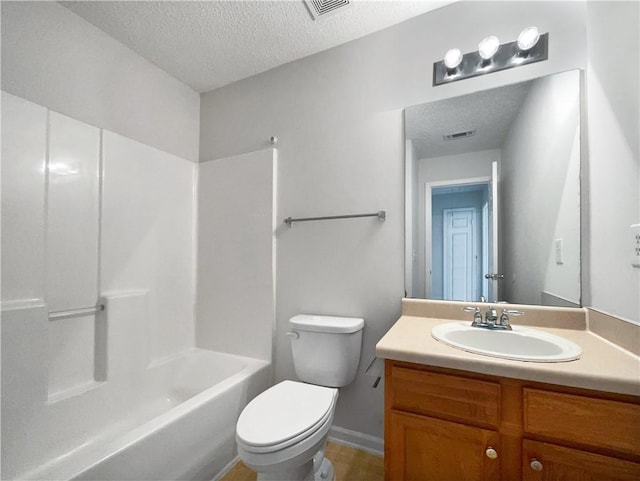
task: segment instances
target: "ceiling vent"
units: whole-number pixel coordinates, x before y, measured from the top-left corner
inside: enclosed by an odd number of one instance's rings
[[[474,135],[475,133],[475,129],[472,130],[459,132],[448,134],[443,135],[444,140],[455,140],[470,137]]]
[[[350,5],[351,0],[304,0],[314,20],[320,19],[335,13],[339,9]]]

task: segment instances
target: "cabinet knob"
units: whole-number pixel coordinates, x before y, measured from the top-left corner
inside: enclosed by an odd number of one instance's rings
[[[486,456],[491,459],[496,459],[498,458],[498,454],[496,450],[492,447],[488,447],[485,452]]]
[[[532,470],[537,471],[542,471],[543,469],[543,464],[539,461],[537,459],[533,458],[530,463],[530,466]]]

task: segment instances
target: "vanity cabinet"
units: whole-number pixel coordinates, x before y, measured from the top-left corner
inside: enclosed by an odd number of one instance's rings
[[[385,481],[574,481],[640,481],[640,398],[570,388],[387,360],[385,367]]]

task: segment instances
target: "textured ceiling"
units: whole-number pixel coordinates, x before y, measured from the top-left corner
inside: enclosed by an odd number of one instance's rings
[[[406,137],[413,141],[416,158],[420,159],[500,148],[513,119],[520,109],[532,82],[528,81],[457,97],[415,106],[406,109],[405,125]],[[443,139],[443,135],[472,130],[477,130],[473,136],[449,141]]]
[[[60,3],[140,55],[199,92],[205,92],[366,35],[450,3],[452,0],[386,0],[352,0],[352,4],[314,22],[303,0],[183,1],[97,1],[64,1]]]

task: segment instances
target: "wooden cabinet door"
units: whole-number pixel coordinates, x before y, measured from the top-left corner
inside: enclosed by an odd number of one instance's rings
[[[640,464],[620,459],[587,452],[546,443],[523,440],[523,481],[640,481]],[[535,459],[539,464],[532,464]]]
[[[394,410],[390,410],[389,434],[385,454],[386,459],[385,474],[386,481],[498,481],[500,470],[500,446],[498,432],[423,416],[402,413]],[[487,454],[488,448],[493,448],[499,457],[492,459],[492,451]]]

